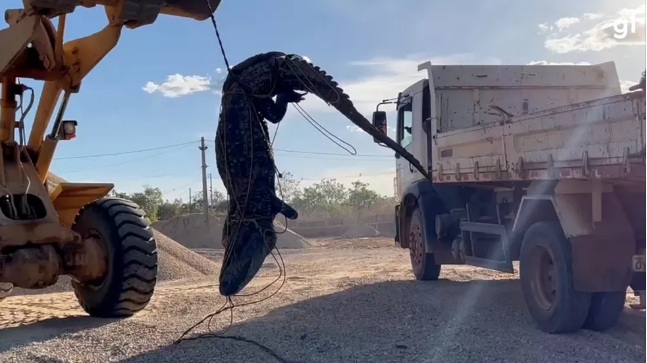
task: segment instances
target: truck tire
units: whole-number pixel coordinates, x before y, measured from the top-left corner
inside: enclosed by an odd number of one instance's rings
[[[409,247],[411,263],[413,272],[417,280],[425,281],[429,280],[433,281],[438,280],[440,273],[441,265],[437,265],[433,254],[427,253],[426,248],[424,229],[424,225],[419,208],[416,206],[408,219],[408,223],[406,223],[405,230],[401,237],[406,238]]]
[[[72,282],[75,294],[82,308],[90,315],[96,317],[127,317],[133,315],[147,306],[153,294],[157,279],[158,259],[154,235],[144,211],[136,204],[125,199],[108,197],[100,199],[86,205],[77,215],[72,229],[84,238],[91,236],[100,240],[108,255],[108,266],[106,276],[102,280],[89,283]]]
[[[577,331],[582,327],[587,317],[591,303],[591,294],[580,292],[574,289],[572,272],[570,243],[564,234],[559,223],[542,221],[532,225],[526,232],[522,243],[520,261],[520,280],[527,309],[530,315],[541,330],[548,333],[563,333]]]
[[[623,312],[626,300],[626,292],[623,291],[619,292],[609,292],[595,293],[592,295],[591,302],[587,317],[583,325],[583,328],[595,331],[604,331],[614,326],[617,322],[622,312]]]

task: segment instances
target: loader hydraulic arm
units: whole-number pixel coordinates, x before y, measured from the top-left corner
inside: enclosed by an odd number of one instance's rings
[[[0,78],[3,89],[2,118],[0,122],[0,142],[13,142],[16,124],[14,99],[19,93],[16,83],[16,78],[28,78],[45,81],[34,119],[27,146],[36,159],[36,168],[42,182],[47,177],[57,142],[56,130],[52,129],[50,135],[45,136],[57,103],[62,93],[66,95],[53,126],[59,128],[65,105],[70,94],[79,92],[82,81],[117,44],[124,26],[130,29],[154,23],[159,14],[164,14],[201,20],[207,19],[218,6],[221,0],[186,0],[161,0],[153,2],[145,0],[62,0],[53,2],[48,0],[24,0],[24,9],[7,10],[4,15],[9,27],[0,31]],[[97,5],[104,6],[108,23],[103,29],[91,35],[64,43],[65,26],[67,14],[72,13],[78,6],[93,7]],[[51,19],[58,16],[58,27],[54,28]]]

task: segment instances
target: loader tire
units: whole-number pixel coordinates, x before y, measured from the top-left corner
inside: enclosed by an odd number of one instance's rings
[[[532,225],[526,232],[522,243],[520,261],[520,277],[523,294],[528,312],[540,330],[549,333],[564,333],[577,331],[582,327],[587,317],[591,303],[591,294],[574,290],[571,260],[571,248],[570,243],[564,234],[559,223],[542,221]]]
[[[591,300],[591,304],[589,310],[586,320],[583,325],[584,330],[585,329],[596,331],[604,331],[614,326],[617,322],[624,309],[626,298],[626,294],[625,290],[620,292],[608,292],[594,293]]]
[[[433,281],[438,280],[442,266],[436,264],[434,254],[427,253],[426,249],[424,225],[420,211],[418,207],[415,207],[408,219],[401,237],[407,239],[407,243],[410,253],[410,257],[413,273],[417,280],[428,281]]]
[[[108,197],[100,199],[86,205],[77,215],[72,229],[85,237],[92,236],[101,240],[108,257],[108,266],[106,276],[100,281],[89,283],[72,282],[75,294],[82,308],[90,315],[96,317],[127,317],[135,314],[147,306],[154,292],[157,280],[158,258],[154,234],[149,221],[144,212],[138,205],[125,199]]]
[[[13,284],[4,282],[1,282],[0,285],[0,302],[9,296],[10,296],[13,289]]]

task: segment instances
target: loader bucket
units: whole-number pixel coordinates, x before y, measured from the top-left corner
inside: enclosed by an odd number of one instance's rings
[[[123,11],[121,15],[127,20],[134,21],[140,25],[151,24],[156,18],[158,14],[162,14],[190,18],[201,21],[208,19],[213,12],[214,13],[222,0],[159,0],[155,1],[147,0],[124,0]],[[102,4],[108,4],[112,2],[101,0],[62,0],[58,1],[44,0],[27,0],[26,5],[34,10],[36,13],[52,17],[63,14],[72,13],[77,6],[92,7]],[[211,6],[211,12],[207,4],[207,3]]]
[[[166,0],[162,6],[160,13],[168,15],[185,17],[188,18],[192,18],[200,21],[208,19],[213,12],[215,12],[221,1],[222,0]],[[211,12],[207,5],[207,1],[211,8]]]

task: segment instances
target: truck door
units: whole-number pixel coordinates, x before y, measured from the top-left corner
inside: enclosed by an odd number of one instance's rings
[[[398,143],[409,152],[413,154],[413,117],[412,98],[407,96],[403,96],[398,107],[397,114],[397,123],[396,134]],[[397,197],[401,199],[403,190],[411,183],[415,180],[414,168],[408,161],[401,157],[397,157],[396,162],[396,185]]]

